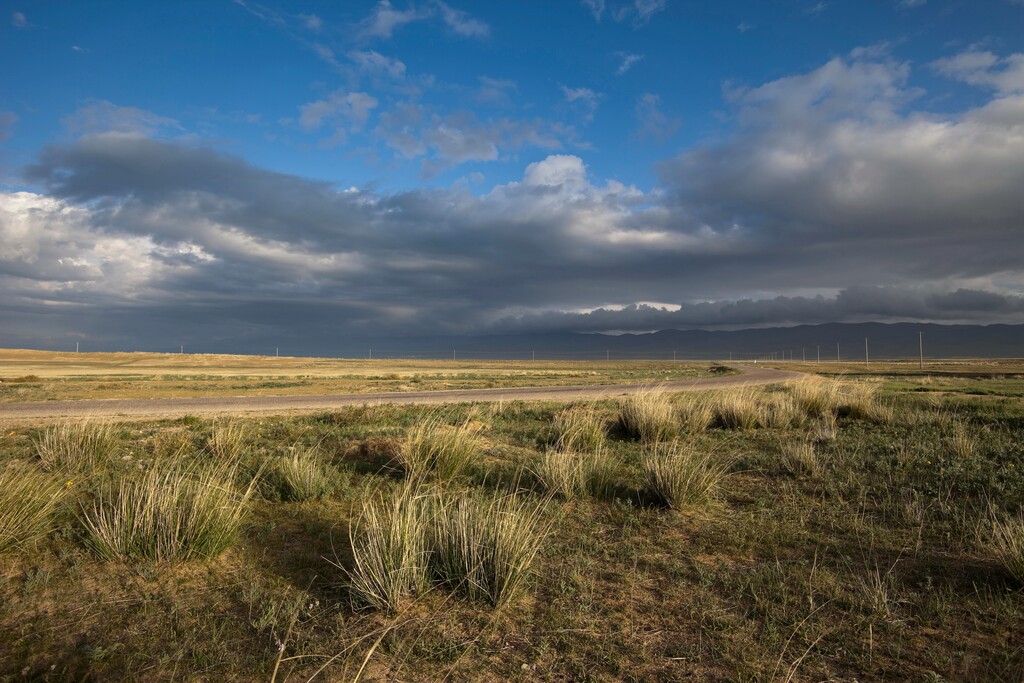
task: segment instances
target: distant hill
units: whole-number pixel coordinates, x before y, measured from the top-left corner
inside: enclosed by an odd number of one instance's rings
[[[821,358],[833,360],[839,355],[842,359],[863,359],[865,337],[868,341],[870,357],[880,359],[914,358],[918,356],[918,333],[922,331],[925,357],[1024,357],[1024,325],[955,325],[896,323],[830,323],[826,324],[724,331],[692,330],[664,330],[650,333],[610,335],[605,334],[561,333],[522,335],[397,338],[340,341],[337,350],[321,350],[322,355],[365,357],[372,351],[374,357],[406,356],[432,358],[472,358],[531,359],[579,358],[584,359],[616,358],[683,359],[751,359],[769,356],[815,359],[820,350]]]

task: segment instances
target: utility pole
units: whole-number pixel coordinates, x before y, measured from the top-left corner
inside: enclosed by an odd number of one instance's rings
[[[868,343],[868,338],[865,338],[865,365],[868,366],[869,364]]]
[[[729,361],[732,362],[732,353],[730,350],[729,355]]]
[[[923,362],[923,332],[919,331],[919,367],[922,371],[924,367]]]
[[[178,353],[183,354],[183,345],[180,346],[180,352]]]
[[[840,345],[838,341],[836,345],[837,351],[837,361],[835,362],[839,363],[840,361]]]
[[[79,342],[76,341],[76,353],[80,352],[79,351]]]
[[[368,359],[371,360],[372,360],[372,347],[368,349]]]
[[[806,362],[806,351],[805,347],[802,347],[802,362]]]
[[[608,350],[606,350],[606,361],[609,361],[610,359],[610,351]]]
[[[275,347],[275,357],[279,357],[279,347]]]
[[[536,354],[535,350],[533,351],[532,352],[532,360],[535,361],[536,359]]]
[[[456,351],[457,350],[453,349],[453,361],[457,360],[456,359]]]
[[[820,345],[816,345],[817,353],[817,362],[820,363]]]
[[[676,352],[674,349],[673,354],[673,362],[676,362]]]

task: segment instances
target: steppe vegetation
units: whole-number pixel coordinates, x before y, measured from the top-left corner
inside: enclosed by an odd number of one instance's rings
[[[428,407],[362,407],[305,417],[9,427],[0,438],[0,680],[626,680],[805,680],[1020,681],[1024,671],[1024,441],[1024,403],[993,379],[982,394],[917,391],[902,380],[813,378],[786,385],[673,395],[654,387],[638,396],[590,403],[515,403]]]
[[[419,391],[656,382],[707,377],[724,370],[706,362],[619,361],[603,362],[563,360],[513,361],[468,360],[464,361],[335,359],[187,354],[122,353],[69,353],[0,349],[0,402],[12,402],[120,398],[161,398],[207,396],[267,396]]]

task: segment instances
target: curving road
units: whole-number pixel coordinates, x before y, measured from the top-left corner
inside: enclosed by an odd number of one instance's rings
[[[628,394],[650,387],[651,383],[580,386],[529,387],[326,395],[208,397],[151,399],[118,399],[0,403],[0,424],[39,422],[64,419],[101,418],[164,419],[188,415],[205,416],[231,416],[314,412],[356,405],[393,404],[397,405],[481,402],[596,399]],[[706,390],[778,383],[803,377],[803,373],[745,365],[733,367],[741,374],[712,378],[666,382],[657,385],[673,392]]]

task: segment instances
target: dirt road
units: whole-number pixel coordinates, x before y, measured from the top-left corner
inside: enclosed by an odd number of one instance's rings
[[[615,384],[591,386],[529,387],[413,392],[375,393],[331,395],[208,397],[156,399],[119,399],[0,403],[0,424],[33,423],[66,419],[101,418],[159,419],[186,416],[232,416],[305,413],[329,410],[345,406],[385,404],[440,404],[449,403],[550,400],[555,401],[608,398],[638,391],[650,384]],[[658,385],[670,391],[693,391],[775,383],[803,377],[802,373],[745,365],[735,367],[741,374],[712,378],[667,382]]]

